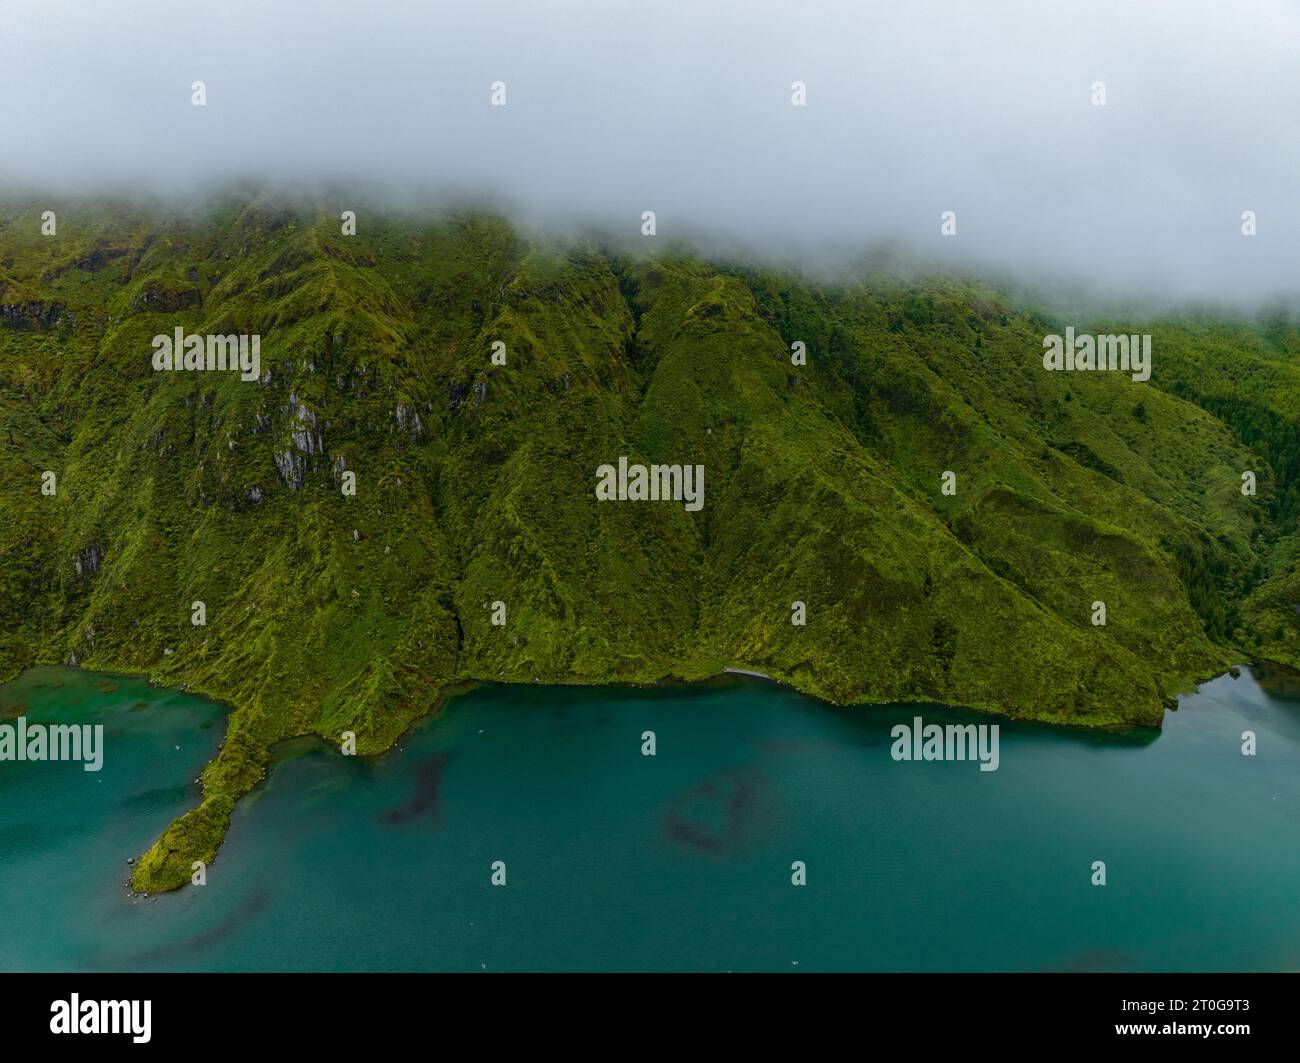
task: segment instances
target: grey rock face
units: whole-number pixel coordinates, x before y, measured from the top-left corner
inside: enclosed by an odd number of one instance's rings
[[[321,434],[317,430],[317,414],[291,392],[289,399],[289,411],[298,423],[291,431],[291,439],[297,449],[309,457],[323,453],[325,448]]]
[[[30,302],[8,304],[0,303],[0,325],[19,330],[42,330],[51,327],[59,318],[63,309],[62,305],[56,302],[28,301]]]
[[[412,441],[417,442],[423,437],[422,424],[417,410],[413,406],[402,403],[398,403],[395,410],[395,415],[399,428],[408,434]]]
[[[298,490],[302,488],[306,470],[306,459],[300,454],[286,449],[274,453],[275,463],[282,479],[291,490]]]
[[[74,565],[77,578],[80,579],[88,575],[93,575],[97,573],[104,556],[101,548],[92,543],[78,551],[74,557]]]

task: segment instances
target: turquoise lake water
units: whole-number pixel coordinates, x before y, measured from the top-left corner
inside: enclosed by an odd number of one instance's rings
[[[0,762],[0,970],[1292,970],[1300,968],[1300,687],[1292,676],[1258,670],[1216,680],[1184,700],[1159,734],[1111,736],[1001,722],[999,770],[982,773],[974,762],[894,762],[889,729],[897,722],[996,721],[929,707],[835,709],[757,679],[650,690],[485,686],[456,698],[379,760],[348,759],[312,740],[283,747],[265,786],[240,803],[206,885],[146,899],[128,897],[126,858],[140,854],[172,818],[198,802],[197,775],[224,735],[225,709],[203,699],[131,679],[42,667],[0,688],[0,718],[104,724],[104,768],[93,774],[72,763]],[[1258,755],[1242,756],[1242,731],[1257,733]],[[807,886],[791,885],[791,862],[806,863]],[[1106,861],[1107,885],[1092,886],[1092,861]],[[657,756],[640,754],[644,730],[656,732]],[[506,863],[506,886],[491,884],[492,863]]]

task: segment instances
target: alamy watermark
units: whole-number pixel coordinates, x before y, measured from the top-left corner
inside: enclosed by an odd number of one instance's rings
[[[103,725],[53,725],[29,724],[25,717],[18,717],[16,724],[0,724],[0,761],[83,761],[83,770],[92,772],[101,770],[103,761]]]
[[[153,349],[152,366],[155,371],[198,371],[233,370],[239,372],[243,381],[254,381],[260,376],[260,335],[185,335],[183,328],[179,326],[174,329],[174,337],[166,334],[156,335],[152,341]]]
[[[134,1043],[148,1043],[151,1039],[151,1000],[83,1000],[74,992],[68,1000],[59,999],[51,1003],[50,1031],[54,1034],[94,1034],[131,1035]]]
[[[923,724],[922,717],[913,717],[913,724],[900,723],[891,728],[891,737],[895,739],[891,749],[891,757],[896,761],[980,761],[980,771],[997,771],[1000,761],[999,724]]]
[[[1090,370],[1131,372],[1133,381],[1148,381],[1151,371],[1151,335],[1104,335],[1095,337],[1089,334],[1076,335],[1071,325],[1066,330],[1064,337],[1054,334],[1045,336],[1043,340],[1043,367],[1049,371],[1086,371]]]
[[[704,502],[704,465],[659,465],[629,464],[626,456],[619,456],[618,465],[603,464],[597,468],[595,493],[599,501],[620,500],[683,501],[685,510],[692,512],[702,509]]]

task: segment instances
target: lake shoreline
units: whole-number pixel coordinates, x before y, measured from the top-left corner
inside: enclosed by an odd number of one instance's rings
[[[480,683],[427,717],[382,755],[351,764],[310,738],[282,744],[256,799],[243,805],[204,887],[133,902],[121,896],[118,873],[139,832],[186,800],[184,784],[220,733],[222,711],[208,699],[156,687],[156,711],[141,710],[147,685],[135,676],[99,701],[105,674],[87,671],[63,686],[63,668],[45,669],[20,693],[45,719],[86,708],[121,735],[102,783],[32,765],[14,767],[0,821],[16,858],[0,902],[24,897],[9,962],[35,969],[308,969],[605,969],[772,970],[799,959],[801,969],[1282,969],[1300,946],[1300,914],[1278,920],[1280,897],[1300,886],[1294,810],[1300,806],[1300,682],[1270,694],[1264,675],[1220,676],[1158,736],[1132,742],[1092,730],[1013,725],[1002,730],[1000,769],[985,775],[973,763],[900,761],[892,755],[892,728],[914,715],[909,704],[845,713],[760,678],[726,673],[710,683],[561,690],[551,685]],[[35,890],[90,859],[98,870],[58,890]],[[1267,758],[1242,758],[1241,733],[1255,731]],[[509,887],[492,888],[488,872],[496,859],[509,865]],[[791,888],[791,860],[807,863],[807,890]],[[1092,860],[1105,860],[1112,888],[1090,883]],[[657,756],[644,753],[644,731],[657,735]],[[347,918],[320,923],[321,912],[347,910]],[[1236,912],[1226,925],[1207,916]]]
[[[1053,729],[1119,735],[1159,734],[1163,727],[1129,723],[1099,725],[1056,721],[1042,715],[1013,716],[1003,710],[980,706],[955,705],[918,698],[841,704],[803,690],[783,680],[754,669],[727,666],[711,676],[689,679],[667,676],[650,683],[628,683],[603,681],[533,684],[467,677],[455,680],[438,689],[436,698],[424,711],[413,714],[404,727],[383,747],[356,754],[375,762],[387,756],[423,724],[440,716],[451,702],[487,684],[528,689],[535,686],[665,691],[681,688],[708,689],[716,684],[751,682],[769,684],[838,711],[872,709],[909,705],[945,713],[971,713],[983,718],[993,717],[998,724],[1034,724]],[[227,728],[222,747],[229,737],[231,721],[238,707],[214,691],[188,681],[177,684],[159,682],[152,671],[116,668],[103,669],[54,662],[25,667],[19,675],[35,667],[54,667],[120,679],[144,679],[152,689],[174,690],[209,700],[223,708]],[[142,868],[166,838],[167,830],[143,852],[137,854],[130,886],[137,893],[154,895],[188,886],[189,875],[146,879]],[[265,761],[258,779],[227,802],[232,812],[235,802],[264,787],[277,760],[276,754],[286,743],[313,737],[336,753],[337,746],[315,729],[275,739],[265,747]],[[215,861],[229,825],[229,810],[219,824],[209,820],[201,829],[191,855],[207,864]],[[1239,667],[1234,664],[1194,682],[1191,692]],[[205,784],[201,803],[185,815],[195,814],[219,794],[209,794]],[[1272,667],[1287,670],[1285,665],[1269,661]],[[216,760],[206,763],[199,779]]]

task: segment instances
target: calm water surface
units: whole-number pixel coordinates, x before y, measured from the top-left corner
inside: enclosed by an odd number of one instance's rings
[[[1159,735],[1117,737],[1002,723],[999,771],[982,773],[975,764],[893,762],[889,728],[918,714],[938,723],[955,716],[932,707],[834,709],[755,679],[660,690],[487,686],[455,699],[378,761],[344,757],[311,740],[283,747],[267,784],[237,806],[228,839],[203,886],[145,900],[128,898],[127,866],[175,816],[198,802],[197,774],[218,748],[227,718],[219,705],[137,680],[45,667],[0,687],[0,717],[105,725],[104,770],[85,773],[78,764],[0,762],[0,969],[430,970],[1127,970],[1300,968],[1300,687],[1276,672],[1220,678],[1182,702]],[[1242,731],[1257,733],[1258,756],[1241,756]],[[791,862],[806,862],[808,885],[791,886]],[[644,730],[657,733],[657,757],[640,755]],[[1106,861],[1108,885],[1091,885],[1092,861]],[[491,864],[506,862],[507,886],[491,885]]]

